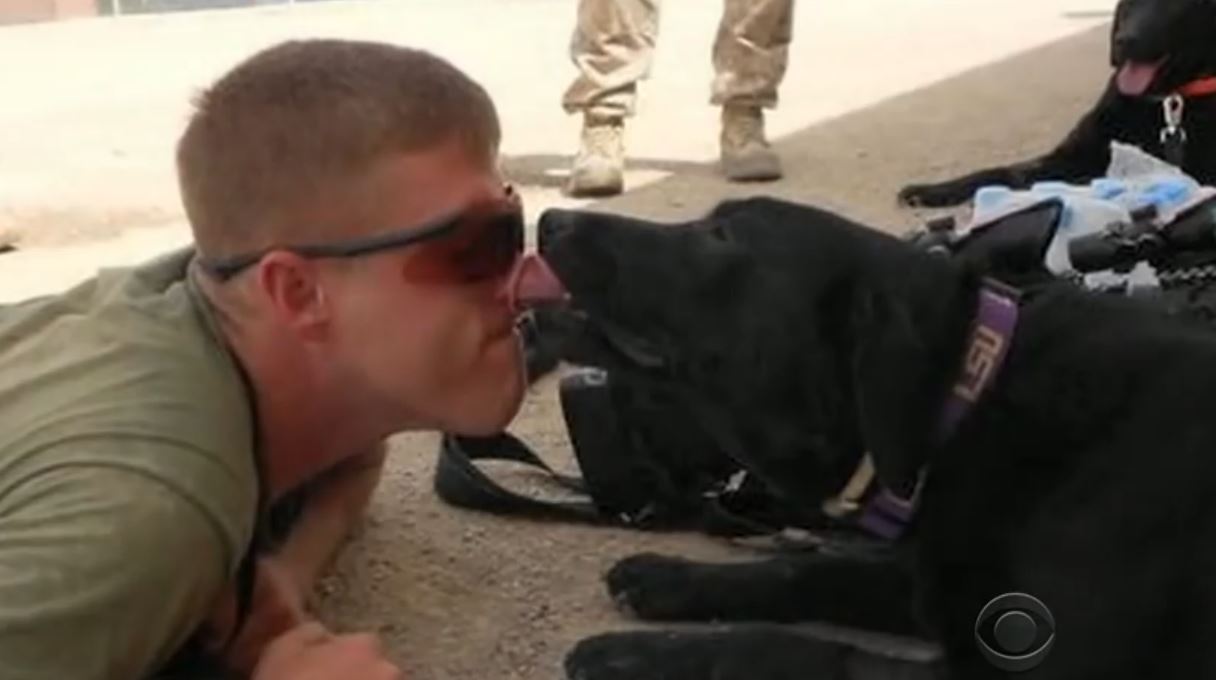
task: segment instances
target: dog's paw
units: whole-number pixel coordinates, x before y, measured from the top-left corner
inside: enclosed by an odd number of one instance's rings
[[[706,641],[700,636],[674,632],[653,632],[636,631],[603,634],[582,640],[567,654],[564,663],[567,680],[709,680],[714,677],[712,661],[704,654],[693,653]]]
[[[898,200],[900,204],[911,207],[946,207],[961,203],[968,198],[952,185],[948,184],[915,184],[906,186],[898,192]]]
[[[639,649],[632,639],[638,634],[630,633],[611,633],[581,640],[567,655],[564,662],[567,680],[640,680],[650,677],[660,677],[646,674],[651,671],[648,664],[649,659],[644,648]]]
[[[757,680],[804,680],[809,677],[845,677],[842,663],[846,649],[836,643],[814,639],[772,626],[748,626],[739,628],[728,627],[710,631],[634,631],[603,634],[582,640],[567,654],[564,664],[568,680]]]
[[[687,617],[697,608],[695,588],[696,575],[699,565],[687,560],[648,553],[631,556],[615,564],[604,578],[610,595],[619,608],[628,613],[647,620],[675,620]]]

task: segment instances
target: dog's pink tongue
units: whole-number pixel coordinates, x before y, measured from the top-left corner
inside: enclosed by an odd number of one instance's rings
[[[560,302],[567,299],[568,292],[547,262],[537,254],[529,254],[520,258],[508,281],[507,295],[511,309],[517,313],[528,307],[553,302]]]
[[[1126,62],[1120,69],[1117,76],[1117,86],[1121,93],[1128,96],[1139,96],[1144,94],[1153,83],[1160,67],[1160,63],[1150,63]]]

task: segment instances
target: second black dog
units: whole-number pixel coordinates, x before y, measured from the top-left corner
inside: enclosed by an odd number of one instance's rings
[[[978,188],[992,183],[1022,189],[1037,181],[1052,180],[1082,182],[1103,175],[1110,162],[1110,142],[1116,139],[1176,164],[1204,184],[1216,183],[1216,0],[1120,0],[1113,25],[1110,52],[1115,71],[1098,102],[1055,149],[1041,157],[1012,165],[989,168],[940,183],[910,185],[898,194],[904,204],[935,207],[958,204],[970,199]],[[1181,103],[1179,132],[1164,139],[1166,97],[1177,94]]]

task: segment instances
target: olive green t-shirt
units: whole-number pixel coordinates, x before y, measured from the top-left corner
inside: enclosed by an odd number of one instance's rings
[[[251,536],[257,496],[253,416],[238,366],[222,342],[210,312],[187,275],[191,252],[183,249],[136,267],[107,270],[62,294],[0,307],[0,680],[138,680],[164,662],[203,619],[236,568]]]

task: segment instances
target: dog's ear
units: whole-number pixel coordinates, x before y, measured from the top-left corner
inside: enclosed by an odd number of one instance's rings
[[[874,461],[877,476],[884,486],[904,497],[911,496],[921,469],[926,462],[940,402],[931,394],[935,364],[932,355],[928,330],[917,323],[913,310],[905,299],[873,289],[859,291],[853,297],[850,316],[851,368],[858,421],[863,441]]]

